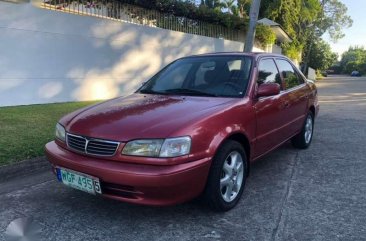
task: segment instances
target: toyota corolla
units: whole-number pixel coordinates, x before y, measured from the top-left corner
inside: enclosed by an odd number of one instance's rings
[[[250,169],[251,163],[290,140],[295,148],[308,148],[312,140],[314,121],[319,109],[316,87],[314,83],[306,79],[290,60],[283,56],[263,53],[215,53],[181,58],[165,67],[131,95],[110,100],[76,111],[63,117],[56,126],[56,139],[46,145],[46,154],[59,181],[66,185],[89,193],[132,203],[151,205],[171,205],[187,201],[201,195],[212,208],[223,211],[233,208],[238,202],[242,194]]]

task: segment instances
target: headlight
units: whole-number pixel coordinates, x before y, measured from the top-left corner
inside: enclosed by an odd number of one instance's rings
[[[66,132],[64,127],[58,123],[56,125],[56,130],[55,132],[56,138],[64,142],[65,142],[65,140]]]
[[[158,139],[136,140],[127,143],[123,149],[121,154],[128,155],[136,156],[157,157],[175,157],[189,154],[191,145],[191,137],[178,137],[180,138]]]
[[[181,156],[189,154],[191,145],[191,138],[189,137],[178,137],[180,138],[176,138],[166,139],[164,142],[162,147],[160,151],[160,157],[174,157]]]
[[[122,154],[128,155],[139,156],[143,156],[158,157],[160,152],[161,146],[164,140],[160,139],[152,139],[150,140],[135,140],[127,143],[123,149]]]

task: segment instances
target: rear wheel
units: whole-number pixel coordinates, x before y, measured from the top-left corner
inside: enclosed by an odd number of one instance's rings
[[[312,112],[310,110],[307,116],[301,132],[297,135],[292,138],[292,140],[291,140],[294,147],[302,149],[305,149],[309,147],[311,143],[313,135],[314,123],[314,116]]]
[[[241,144],[235,141],[228,140],[220,147],[212,161],[212,164],[207,183],[204,195],[207,203],[214,209],[218,211],[226,211],[232,209],[239,201],[243,191],[247,174],[247,159],[245,151]]]

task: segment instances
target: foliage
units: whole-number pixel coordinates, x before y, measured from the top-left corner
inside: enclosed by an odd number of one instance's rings
[[[350,16],[346,15],[348,10],[345,4],[344,4],[338,0],[323,0],[323,11],[322,20],[319,22],[318,27],[320,29],[321,33],[328,32],[332,40],[336,41],[344,37],[344,33],[342,31],[343,28],[348,28],[352,26],[353,22]]]
[[[356,70],[357,71],[361,72],[362,74],[366,74],[366,50],[362,47],[354,46],[356,47],[350,47],[349,50],[344,53],[343,54],[340,63],[343,74],[344,73],[350,74],[351,72]]]
[[[324,33],[328,32],[329,36],[335,41],[343,37],[343,28],[352,26],[352,20],[347,14],[347,7],[339,0],[262,0],[259,16],[261,18],[268,18],[280,24],[293,40],[293,43],[287,43],[283,45],[284,51],[290,58],[300,60],[301,56],[305,57],[310,48],[314,46],[318,51],[324,43],[317,41]],[[179,17],[186,17],[190,19],[203,21],[224,26],[231,29],[242,30],[247,29],[249,11],[251,0],[201,0],[199,5],[195,5],[196,1],[188,0],[118,0],[122,2],[126,2],[146,8],[153,9]],[[273,34],[259,24],[257,31],[257,39],[263,44],[273,43]],[[324,64],[319,61],[312,66],[320,66],[324,69]],[[331,55],[323,57],[322,61],[328,62]],[[316,57],[311,60],[318,60]]]
[[[303,51],[303,46],[300,42],[295,39],[292,42],[288,43],[283,43],[281,47],[282,47],[283,51],[283,54],[294,60],[300,60],[302,49]]]
[[[75,102],[73,103],[50,104],[10,107],[1,107],[0,110],[1,113],[0,118],[0,165],[2,165],[44,155],[44,145],[48,142],[54,139],[54,132],[57,121],[64,115],[77,109],[96,103],[97,102]]]
[[[265,17],[270,19],[280,24],[284,29],[288,33],[292,39],[297,39],[303,43],[304,32],[307,30],[308,25],[316,20],[319,12],[321,8],[318,0],[310,0],[306,1],[300,0],[263,0],[260,11],[260,18]]]
[[[221,12],[222,5],[216,5],[221,1],[202,1],[201,5],[197,6],[191,1],[167,0],[119,0],[120,2],[132,4],[138,6],[149,9],[152,9],[179,17],[186,17],[195,20],[205,21],[214,24],[222,25],[231,29],[246,30],[247,26],[247,20],[234,15],[229,12]]]
[[[251,4],[251,0],[236,0],[237,4],[236,5],[232,7],[232,13],[236,15],[243,18],[248,18],[249,14],[250,4]]]
[[[324,78],[323,74],[321,70],[316,70],[316,78],[317,80],[322,79]]]
[[[347,7],[339,0],[306,0],[308,1],[300,0],[262,0],[260,15],[262,17],[266,17],[281,24],[289,35],[293,38],[299,38],[300,41],[305,40],[304,37],[308,37],[310,31],[313,30],[320,36],[326,32],[335,40],[343,37],[342,29],[352,26],[352,20],[347,14]]]
[[[309,67],[310,67],[317,70],[325,70],[332,66],[337,60],[338,56],[337,54],[332,52],[330,45],[320,38],[315,38],[310,40],[308,44],[311,44],[312,46],[309,56],[304,56],[304,58],[310,57],[309,58]]]
[[[272,29],[268,26],[262,24],[258,24],[256,28],[256,39],[259,40],[261,44],[266,45],[274,44],[276,39],[276,36]]]
[[[336,40],[343,37],[342,29],[346,27],[350,27],[352,24],[352,20],[347,14],[347,7],[338,0],[262,0],[260,15],[261,18],[265,17],[279,23],[294,41],[293,43],[284,45],[285,50],[284,52],[290,55],[289,57],[297,56],[304,51],[308,51],[308,48],[304,48],[304,46],[312,46],[307,44],[310,40],[319,38],[326,32],[328,32],[332,39]],[[304,52],[302,56],[307,56]]]
[[[232,13],[237,12],[236,0],[226,0],[222,2],[221,3],[221,7],[222,7],[228,11],[229,13],[234,14]]]
[[[211,9],[221,10],[221,9],[223,6],[220,0],[203,0],[202,2],[201,0],[201,5],[205,5],[207,7]]]

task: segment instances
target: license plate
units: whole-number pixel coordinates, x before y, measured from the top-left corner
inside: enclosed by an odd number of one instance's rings
[[[99,179],[86,174],[81,173],[67,169],[61,168],[56,168],[57,176],[58,180],[64,184],[70,187],[95,195],[96,193],[101,194],[101,189]]]

